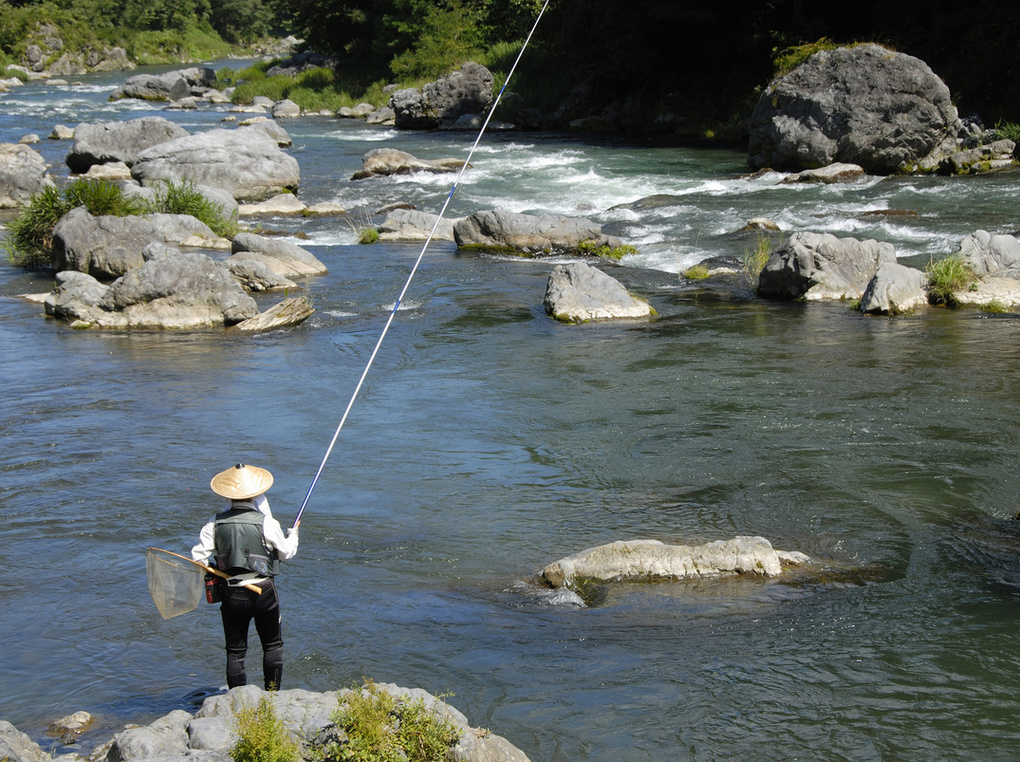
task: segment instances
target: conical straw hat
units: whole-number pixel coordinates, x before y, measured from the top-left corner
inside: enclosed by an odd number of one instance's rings
[[[234,500],[246,500],[257,496],[267,491],[273,483],[273,477],[268,470],[250,465],[239,464],[215,475],[210,482],[211,489],[217,494],[223,497]]]

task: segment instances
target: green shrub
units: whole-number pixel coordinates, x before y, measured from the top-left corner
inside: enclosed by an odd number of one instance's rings
[[[275,713],[270,693],[262,696],[257,706],[244,708],[237,712],[234,719],[235,731],[237,740],[229,753],[235,762],[298,762],[300,755],[299,744],[287,733],[282,721]]]
[[[339,706],[330,719],[347,734],[346,742],[334,742],[317,751],[321,758],[341,762],[438,762],[448,759],[449,750],[459,741],[459,731],[449,718],[439,718],[427,709],[422,699],[410,701],[405,698],[399,700],[379,688],[371,681],[367,681],[362,689],[354,689],[341,696]]]
[[[995,124],[995,128],[999,138],[1003,138],[1011,140],[1020,146],[1020,124],[1001,120]]]
[[[969,288],[977,282],[977,278],[970,265],[965,262],[959,255],[954,254],[937,261],[931,260],[926,267],[925,272],[929,281],[928,293],[929,301],[933,304],[944,304],[954,307],[957,303],[954,294]]]
[[[71,208],[59,190],[54,187],[47,187],[40,193],[33,196],[29,204],[21,209],[16,216],[7,223],[8,237],[2,242],[8,260],[16,266],[28,269],[45,269],[50,266],[52,251],[52,231],[59,219]]]
[[[155,189],[155,199],[148,211],[167,214],[184,214],[193,216],[203,222],[219,236],[229,238],[238,232],[237,220],[225,217],[220,206],[199,192],[191,181],[185,180],[180,182],[166,181],[159,187]]]
[[[115,216],[124,216],[143,213],[145,206],[133,198],[125,195],[121,187],[112,181],[81,178],[68,183],[63,193],[67,203],[67,211],[82,205],[94,216],[110,215]]]
[[[360,229],[358,240],[358,244],[373,244],[377,242],[379,238],[379,233],[376,228],[367,227]]]

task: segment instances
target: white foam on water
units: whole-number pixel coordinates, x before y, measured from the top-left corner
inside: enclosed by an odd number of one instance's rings
[[[398,131],[394,129],[379,130],[359,129],[353,130],[336,130],[329,133],[328,136],[346,142],[384,142],[392,139],[398,136]]]

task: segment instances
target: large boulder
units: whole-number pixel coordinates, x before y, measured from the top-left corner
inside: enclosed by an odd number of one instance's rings
[[[539,575],[539,580],[552,587],[576,587],[581,584],[638,581],[664,581],[733,575],[745,575],[759,577],[774,577],[782,574],[784,564],[800,564],[810,560],[802,553],[777,551],[766,538],[755,536],[738,536],[730,540],[712,542],[697,546],[665,544],[657,540],[641,540],[619,541],[588,549],[559,560],[545,567]]]
[[[32,196],[55,184],[47,174],[47,166],[43,156],[24,144],[0,143],[0,208],[14,208],[29,204]]]
[[[922,271],[893,262],[883,262],[866,288],[859,308],[861,312],[875,314],[899,314],[908,313],[928,303],[927,286],[927,276]]]
[[[555,266],[549,277],[544,302],[547,313],[562,322],[572,323],[625,318],[645,318],[655,313],[647,301],[634,296],[618,281],[597,268],[582,262]]]
[[[589,244],[597,248],[604,246],[617,247],[621,242],[614,237],[603,234],[601,225],[588,219],[551,215],[528,215],[499,210],[487,210],[473,213],[454,224],[454,236],[458,247],[501,253],[510,253],[525,256],[552,255],[575,255],[581,253],[581,244]]]
[[[443,126],[452,126],[461,115],[485,113],[492,102],[493,75],[485,67],[474,62],[467,62],[457,71],[424,86],[421,91],[411,88],[398,90],[391,95],[390,106],[394,112],[395,126],[399,129],[433,129]]]
[[[753,169],[768,168],[796,171],[823,166],[835,162],[858,164],[871,174],[889,174],[918,161],[954,142],[961,125],[947,86],[923,61],[872,43],[817,52],[797,68],[772,82],[759,98],[749,123],[749,163]]]
[[[760,274],[758,292],[761,296],[777,298],[813,300],[859,299],[882,263],[896,263],[895,250],[891,244],[872,240],[861,241],[851,238],[837,238],[832,234],[794,233],[773,253]]]
[[[250,233],[238,233],[232,241],[232,256],[227,261],[230,266],[240,260],[251,260],[265,264],[275,275],[285,278],[305,277],[326,274],[328,271],[325,265],[309,252],[295,244]]]
[[[258,127],[243,127],[234,130],[216,129],[177,138],[151,147],[138,154],[132,167],[132,176],[141,183],[151,185],[163,180],[179,182],[185,180],[229,191],[237,201],[260,201],[285,191],[296,192],[301,181],[298,162],[280,149],[276,141]]]
[[[110,280],[120,277],[132,269],[141,266],[144,261],[142,251],[150,242],[164,242],[163,236],[152,222],[142,217],[93,216],[83,207],[78,207],[62,217],[53,229],[52,267],[55,271],[74,270],[90,274],[99,280]]]
[[[75,142],[69,150],[65,162],[72,173],[86,173],[92,165],[119,162],[131,165],[139,153],[152,146],[187,135],[187,130],[162,117],[153,116],[118,122],[83,123],[76,126],[74,133]]]
[[[198,252],[181,252],[176,248],[156,243],[145,248],[145,262],[106,287],[84,273],[62,272],[57,274],[57,290],[46,301],[47,313],[67,320],[75,327],[170,329],[199,329],[235,324],[258,315],[257,304],[240,286],[222,264]]]

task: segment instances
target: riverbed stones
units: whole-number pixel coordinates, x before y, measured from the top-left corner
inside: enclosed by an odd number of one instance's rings
[[[629,293],[623,284],[597,268],[583,262],[555,266],[548,279],[544,301],[546,312],[559,321],[572,324],[617,319],[647,318],[655,313],[648,302]]]
[[[152,116],[120,122],[114,121],[78,124],[74,130],[74,142],[64,159],[71,173],[86,173],[92,165],[116,162],[132,164],[140,153],[149,147],[188,135],[187,130],[162,117]]]
[[[47,165],[44,158],[33,149],[23,144],[0,143],[0,208],[16,208],[28,204],[32,196],[55,184],[47,173]]]
[[[454,224],[454,236],[458,247],[498,253],[504,253],[522,256],[576,255],[580,253],[582,244],[589,244],[596,248],[604,246],[620,247],[620,240],[604,234],[601,225],[585,218],[550,215],[532,215],[516,213],[495,209],[474,212]]]
[[[881,264],[896,262],[895,250],[891,244],[872,240],[859,241],[853,238],[838,238],[832,234],[794,233],[772,254],[759,276],[758,294],[762,296],[781,299],[826,300],[857,299],[861,297]]]
[[[858,164],[871,174],[889,174],[954,144],[961,125],[947,85],[921,60],[871,43],[817,52],[791,72],[774,80],[761,95],[748,124],[749,137],[748,162],[753,169],[769,167],[779,170],[800,171],[838,162]]]
[[[136,158],[132,168],[132,177],[144,184],[153,184],[162,180],[180,182],[185,180],[226,190],[237,200],[243,202],[257,202],[286,191],[296,193],[300,182],[300,172],[297,160],[282,151],[275,140],[257,126],[233,129],[217,129],[176,138],[145,149]]]
[[[670,581],[734,575],[745,575],[755,577],[776,577],[782,574],[784,565],[799,565],[811,560],[802,553],[777,551],[766,538],[757,536],[738,536],[732,539],[712,542],[701,545],[669,545],[654,539],[618,541],[585,550],[547,565],[538,576],[541,582],[554,588],[574,587],[587,582],[599,584],[603,583],[637,581]]]
[[[484,114],[492,103],[493,75],[483,66],[474,62],[467,62],[458,70],[424,86],[421,90],[410,88],[398,90],[392,94],[389,105],[393,109],[395,125],[398,129],[435,129],[445,125],[451,126],[464,114]]]

